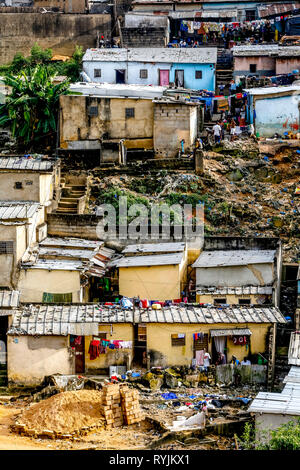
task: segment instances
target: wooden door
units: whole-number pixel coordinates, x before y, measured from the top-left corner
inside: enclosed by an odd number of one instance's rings
[[[75,351],[75,373],[84,373],[85,371],[85,337],[83,336],[77,336],[71,335],[70,338],[70,345]]]
[[[169,70],[159,70],[159,82],[160,86],[168,86],[169,84]]]

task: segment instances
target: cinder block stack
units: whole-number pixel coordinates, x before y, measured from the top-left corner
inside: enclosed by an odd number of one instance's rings
[[[121,404],[123,415],[124,423],[128,425],[140,422],[143,418],[142,411],[141,413],[139,402],[139,391],[130,389],[127,387],[122,387],[120,391],[121,395]]]
[[[118,427],[123,425],[123,419],[121,406],[121,402],[120,389],[118,384],[109,384],[102,388],[102,401],[101,410],[105,418],[106,424],[107,429],[114,427]]]
[[[102,390],[102,396],[101,411],[105,417],[106,425],[106,429],[110,429],[114,427],[118,427],[124,424],[128,425],[140,422],[143,418],[143,415],[140,409],[139,400],[139,391],[130,389],[126,384],[106,384]]]

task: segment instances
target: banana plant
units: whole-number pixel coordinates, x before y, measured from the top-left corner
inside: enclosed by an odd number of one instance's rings
[[[57,121],[59,101],[60,94],[69,94],[69,86],[70,82],[67,80],[57,84],[54,83],[56,73],[48,70],[44,65],[37,65],[35,68],[22,71],[16,75],[11,74],[7,74],[3,79],[4,84],[10,88],[11,92],[6,98],[5,103],[0,106],[0,127],[5,127],[10,128],[13,137],[15,137],[21,145],[27,146],[30,144],[40,143],[45,139],[55,139],[57,128]]]

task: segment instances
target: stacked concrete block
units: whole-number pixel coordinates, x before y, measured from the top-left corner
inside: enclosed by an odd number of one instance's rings
[[[118,427],[123,425],[123,417],[122,413],[121,404],[120,388],[118,384],[107,384],[102,390],[102,399],[101,410],[105,418],[106,424],[107,429],[114,427]]]
[[[139,401],[139,391],[130,389],[127,387],[122,387],[121,390],[121,405],[124,419],[124,423],[128,425],[140,422],[144,418],[140,408]]]

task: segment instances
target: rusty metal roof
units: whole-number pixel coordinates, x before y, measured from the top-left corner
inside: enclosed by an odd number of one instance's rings
[[[275,250],[228,250],[224,251],[220,250],[216,250],[214,251],[203,251],[195,262],[191,267],[198,268],[208,268],[212,267],[233,266],[238,266],[252,264],[256,264],[273,263],[276,252]]]
[[[259,323],[287,323],[278,309],[274,307],[256,307],[206,308],[189,305],[166,307],[160,310],[144,309],[137,308],[135,312],[131,309],[122,309],[120,305],[110,307],[94,304],[79,304],[63,305],[41,304],[28,304],[16,310],[8,335],[67,335],[69,331],[69,325],[75,323],[151,323],[208,324],[212,325],[216,324]]]
[[[14,308],[19,306],[19,302],[20,292],[15,290],[2,290],[4,291],[0,291],[0,308]]]
[[[45,172],[52,172],[56,162],[51,161],[22,157],[0,157],[0,170],[15,170]]]
[[[26,219],[31,218],[35,214],[38,209],[42,207],[39,203],[32,202],[28,201],[0,201],[0,220],[5,220]]]

